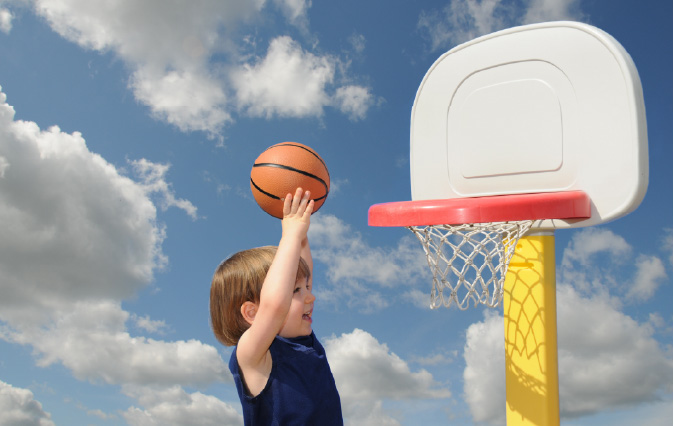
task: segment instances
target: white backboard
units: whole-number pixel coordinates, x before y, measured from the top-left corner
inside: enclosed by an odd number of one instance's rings
[[[418,90],[411,116],[411,179],[413,200],[422,200],[577,190],[588,192],[592,205],[592,218],[580,221],[544,221],[536,225],[540,228],[560,228],[596,225],[623,216],[636,208],[644,197],[648,182],[648,160],[646,118],[641,85],[636,68],[630,56],[612,36],[592,26],[575,22],[552,22],[513,28],[484,36],[456,47],[439,58],[428,71]]]

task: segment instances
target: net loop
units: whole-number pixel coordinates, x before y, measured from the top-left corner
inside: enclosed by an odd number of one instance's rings
[[[478,303],[491,307],[498,307],[503,297],[503,286],[510,261],[513,255],[518,241],[533,226],[533,220],[520,221],[482,223],[474,224],[414,226],[408,227],[417,237],[424,248],[427,260],[433,276],[430,307],[435,309],[443,305],[449,307],[454,304],[461,310],[466,310],[472,302],[475,307]]]

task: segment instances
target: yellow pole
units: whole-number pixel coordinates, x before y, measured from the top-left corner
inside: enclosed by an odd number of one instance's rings
[[[533,425],[540,426],[559,425],[559,406],[557,342],[554,233],[536,232],[520,239],[510,264],[504,285],[504,320],[506,363],[506,406],[508,426],[521,425]]]

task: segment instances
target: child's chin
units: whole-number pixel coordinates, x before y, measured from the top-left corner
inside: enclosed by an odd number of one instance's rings
[[[310,335],[313,331],[311,327],[309,327],[308,330],[302,330],[301,332],[293,333],[279,333],[279,337],[280,336],[284,338],[292,338],[305,337]]]

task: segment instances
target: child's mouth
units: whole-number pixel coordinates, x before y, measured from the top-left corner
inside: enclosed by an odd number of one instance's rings
[[[312,313],[311,311],[304,314],[303,313],[302,319],[307,321],[312,322]]]

